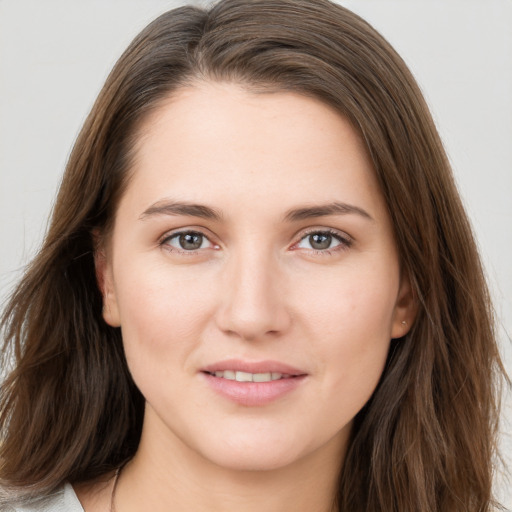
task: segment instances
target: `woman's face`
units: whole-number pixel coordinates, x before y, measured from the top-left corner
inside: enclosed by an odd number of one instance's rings
[[[158,440],[159,449],[165,446],[230,469],[271,469],[306,460],[341,457],[354,417],[371,396],[382,373],[391,338],[403,336],[411,319],[411,295],[407,281],[401,277],[391,223],[368,157],[356,132],[344,118],[319,101],[291,92],[255,94],[233,84],[203,83],[176,92],[146,121],[141,130],[132,179],[120,203],[111,239],[104,251],[97,255],[99,280],[104,294],[106,322],[121,326],[129,368],[147,403],[143,438]]]

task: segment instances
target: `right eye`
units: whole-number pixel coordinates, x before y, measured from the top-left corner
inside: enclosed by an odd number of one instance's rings
[[[202,249],[215,248],[214,244],[202,233],[194,231],[183,231],[181,232],[174,233],[162,240],[161,245],[170,247],[173,250],[188,252],[196,251]]]

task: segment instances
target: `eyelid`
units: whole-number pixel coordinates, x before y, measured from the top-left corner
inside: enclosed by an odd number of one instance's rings
[[[296,237],[296,242],[293,243],[291,248],[294,250],[302,249],[296,246],[307,237],[313,234],[328,234],[337,239],[340,243],[339,245],[331,249],[310,249],[308,250],[317,253],[329,254],[331,252],[348,249],[355,242],[354,238],[343,231],[328,227],[312,226],[298,233]]]
[[[214,236],[207,233],[204,227],[188,226],[186,227],[177,228],[164,233],[158,240],[158,245],[171,252],[190,255],[210,249],[217,249],[221,246],[213,240]],[[201,249],[191,250],[185,250],[174,247],[166,242],[180,235],[190,233],[199,234],[205,238],[210,243],[210,247]]]
[[[164,247],[171,252],[175,252],[190,255],[210,249],[220,249],[220,244],[215,241],[215,236],[203,227],[197,226],[187,226],[173,229],[164,233],[158,240],[158,245]],[[319,226],[313,226],[302,230],[294,237],[296,241],[292,244],[291,249],[294,250],[303,249],[296,246],[307,237],[313,234],[327,234],[333,236],[341,243],[333,248],[323,249],[309,249],[310,252],[328,254],[331,252],[348,249],[354,242],[354,238],[345,232],[331,227]],[[196,233],[207,239],[211,247],[201,249],[189,250],[183,250],[172,246],[166,242],[173,238],[185,233]]]

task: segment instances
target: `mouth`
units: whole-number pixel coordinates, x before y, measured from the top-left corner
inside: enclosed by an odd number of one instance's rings
[[[296,378],[301,375],[293,375],[284,373],[276,372],[253,373],[241,371],[229,370],[223,370],[225,371],[203,372],[214,377],[230,380],[234,380],[238,382],[256,382],[261,383],[275,381],[283,379]]]
[[[241,382],[270,382],[278,380],[300,377],[307,375],[305,371],[285,363],[271,360],[257,361],[249,361],[238,359],[230,359],[217,362],[207,366],[201,369],[202,372],[214,377]]]
[[[212,364],[202,369],[200,373],[204,375],[205,381],[211,389],[223,398],[242,406],[264,406],[294,392],[302,387],[308,374],[300,369],[275,361],[269,361],[251,362],[239,360],[228,360]]]

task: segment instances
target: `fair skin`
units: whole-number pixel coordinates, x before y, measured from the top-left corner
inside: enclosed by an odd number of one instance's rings
[[[369,399],[382,373],[391,339],[405,335],[414,317],[414,303],[408,281],[400,271],[391,223],[367,153],[354,129],[344,118],[320,101],[290,92],[256,94],[235,84],[202,82],[176,92],[142,125],[132,177],[121,200],[110,239],[96,256],[98,279],[105,299],[104,320],[121,328],[130,372],[147,401],[142,438],[134,459],[124,468],[117,486],[116,512],[184,510],[205,511],[330,511],[354,416]],[[86,512],[109,510],[111,486],[77,486],[77,492]],[[258,375],[269,382],[234,382],[229,371],[243,371],[236,378]]]

